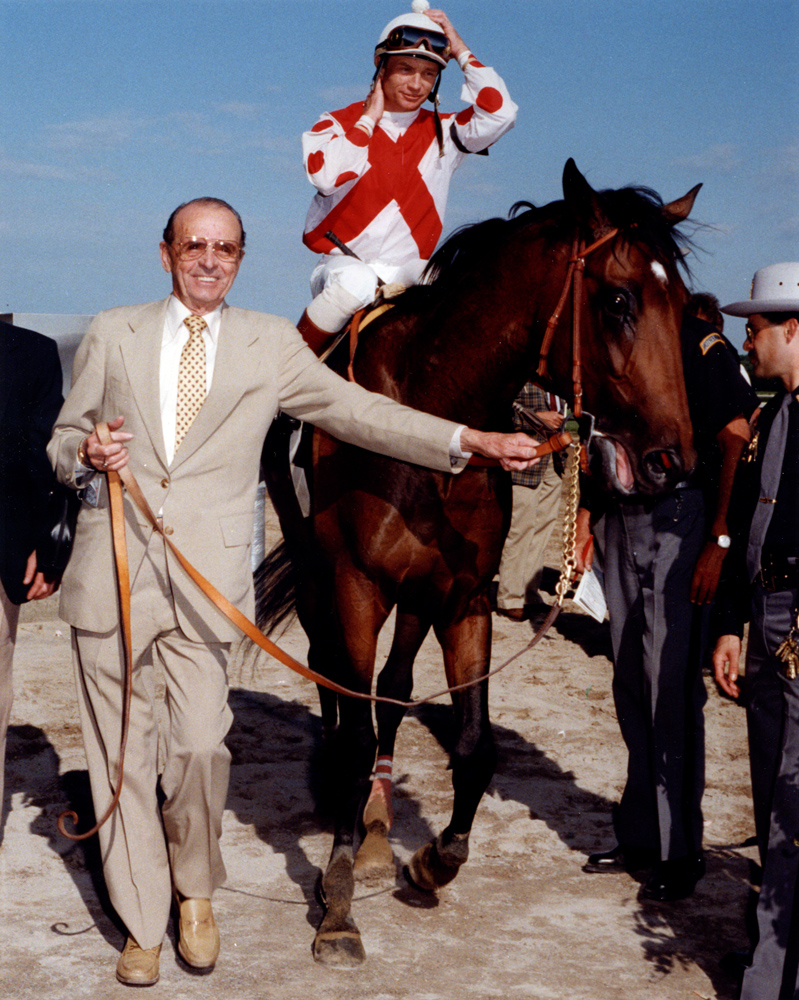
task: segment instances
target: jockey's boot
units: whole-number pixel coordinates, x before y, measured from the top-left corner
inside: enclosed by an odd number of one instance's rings
[[[297,324],[297,328],[310,348],[312,349],[317,356],[320,356],[325,348],[335,335],[334,333],[321,329],[310,319],[306,310],[304,311]]]

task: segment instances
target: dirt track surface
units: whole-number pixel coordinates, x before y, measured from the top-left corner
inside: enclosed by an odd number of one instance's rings
[[[697,997],[733,1000],[737,987],[717,965],[723,953],[745,945],[744,917],[755,850],[741,845],[753,834],[743,711],[707,685],[708,776],[705,806],[708,873],[691,899],[668,905],[638,901],[639,884],[626,875],[588,875],[580,871],[586,854],[613,844],[609,813],[624,784],[625,756],[612,705],[607,630],[568,604],[549,637],[491,682],[492,719],[500,756],[497,773],[476,817],[469,860],[454,882],[436,896],[415,891],[399,873],[395,885],[378,892],[357,890],[353,909],[369,957],[354,972],[317,966],[310,955],[313,934],[322,912],[314,893],[332,842],[325,792],[316,689],[245,644],[235,650],[230,666],[233,769],[222,844],[229,877],[213,901],[222,936],[222,955],[212,976],[191,975],[177,960],[173,927],[162,951],[160,983],[136,997],[298,1000],[303,997],[357,1000],[531,998],[543,1000],[693,1000]],[[7,753],[5,834],[0,853],[0,997],[27,1000],[123,997],[113,969],[125,938],[104,896],[96,845],[72,846],[55,831],[56,816],[69,803],[87,814],[88,787],[71,675],[69,629],[57,620],[56,598],[24,609],[15,662],[16,697]],[[448,821],[452,795],[446,755],[451,740],[449,707],[444,702],[413,711],[399,731],[395,767],[395,824],[391,836],[399,867]],[[530,641],[530,626],[495,618],[493,664],[499,663]],[[443,671],[438,646],[428,639],[416,663],[416,695],[441,689]],[[305,638],[296,626],[281,641],[290,651],[304,659]]]

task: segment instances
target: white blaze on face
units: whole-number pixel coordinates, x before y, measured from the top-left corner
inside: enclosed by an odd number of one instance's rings
[[[668,286],[668,278],[665,269],[661,263],[657,261],[653,261],[651,264],[651,269],[656,278],[660,281],[663,286]]]

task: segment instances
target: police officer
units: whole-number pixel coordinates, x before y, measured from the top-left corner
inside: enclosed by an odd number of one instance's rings
[[[724,306],[722,312],[747,318],[745,344],[758,377],[780,379],[781,388],[758,416],[736,503],[740,537],[721,588],[717,611],[718,638],[713,656],[715,676],[722,689],[734,699],[741,695],[738,679],[743,621],[750,619],[744,690],[746,701],[755,826],[764,874],[757,907],[758,938],[751,966],[744,973],[741,1000],[792,1000],[799,995],[797,928],[799,910],[799,660],[779,655],[782,643],[794,639],[799,581],[799,350],[799,261],[764,267],[754,275],[750,299]],[[795,651],[799,655],[799,632]]]
[[[597,556],[604,571],[614,661],[613,692],[618,722],[629,753],[626,786],[613,815],[617,846],[590,855],[583,870],[591,873],[649,871],[642,897],[666,903],[689,896],[704,873],[701,802],[704,786],[704,705],[706,697],[701,668],[701,608],[713,598],[729,542],[727,512],[734,471],[749,438],[748,418],[756,406],[756,397],[741,374],[737,353],[717,329],[687,314],[682,327],[683,367],[699,465],[689,480],[664,497],[621,496],[602,505],[588,498],[585,502],[593,517]],[[578,552],[587,538],[587,509],[580,514]]]

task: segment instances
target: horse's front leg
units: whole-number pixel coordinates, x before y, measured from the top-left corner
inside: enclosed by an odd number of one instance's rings
[[[403,707],[378,701],[376,708],[378,736],[377,761],[369,795],[362,816],[365,835],[356,855],[354,873],[357,881],[374,885],[395,879],[396,872],[393,852],[388,840],[388,833],[393,821],[391,772],[397,731],[406,711]],[[391,650],[377,681],[377,695],[403,701],[410,700],[413,684],[413,663],[430,626],[430,620],[398,608]]]
[[[325,914],[315,936],[313,952],[316,961],[333,965],[359,965],[366,958],[360,934],[351,914],[351,907],[354,890],[353,861],[353,842],[360,804],[365,794],[375,757],[376,741],[369,701],[343,696],[339,700],[339,726],[336,743],[335,781],[337,802],[333,848],[321,885]],[[378,587],[352,567],[337,567],[335,600],[342,647],[344,668],[336,679],[353,690],[370,693],[377,636],[388,614],[389,603]]]
[[[453,810],[449,825],[439,836],[415,852],[408,866],[411,878],[418,887],[432,891],[452,881],[468,857],[470,833],[478,805],[495,771],[497,755],[488,713],[488,682],[484,681],[461,692],[452,693],[456,720],[456,740],[451,759],[454,795]],[[435,629],[443,650],[448,684],[454,686],[483,676],[488,671],[490,659],[491,621],[487,595],[472,602],[469,614],[461,620]]]

